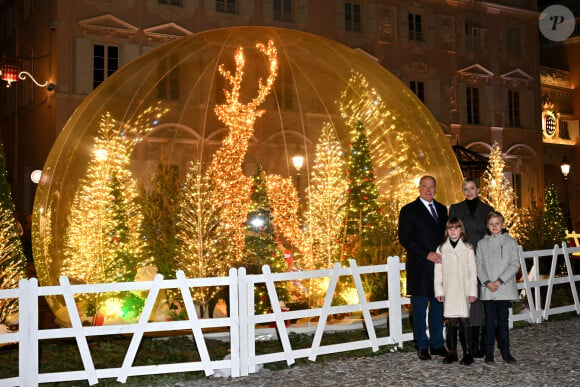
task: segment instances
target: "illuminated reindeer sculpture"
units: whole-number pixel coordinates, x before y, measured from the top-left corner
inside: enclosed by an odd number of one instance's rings
[[[258,81],[258,95],[249,103],[239,102],[241,84],[243,77],[244,61],[243,48],[238,48],[235,57],[236,68],[235,75],[224,69],[223,64],[218,67],[218,71],[231,84],[231,91],[224,90],[226,102],[215,107],[215,112],[220,120],[228,127],[229,131],[221,146],[215,153],[208,171],[215,188],[212,200],[222,207],[221,221],[233,229],[236,260],[242,260],[245,237],[245,223],[250,202],[251,178],[243,174],[242,166],[248,147],[249,141],[253,134],[256,120],[264,114],[266,110],[257,110],[271,91],[277,72],[277,50],[272,41],[269,41],[267,47],[260,43],[256,45],[257,49],[268,58],[269,74],[265,83]],[[273,210],[274,227],[292,243],[301,253],[307,263],[310,257],[310,249],[298,222],[298,198],[296,190],[292,183],[291,177],[286,178],[276,175],[267,175],[266,178],[269,200]]]

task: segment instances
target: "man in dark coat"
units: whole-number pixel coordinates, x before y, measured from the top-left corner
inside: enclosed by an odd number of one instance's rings
[[[411,302],[413,313],[413,326],[415,343],[419,358],[423,360],[430,360],[429,347],[432,355],[446,356],[448,353],[444,346],[443,331],[444,327],[443,318],[443,304],[437,301],[434,296],[434,265],[441,262],[441,256],[436,252],[436,248],[442,243],[448,216],[446,207],[433,199],[436,192],[436,179],[431,176],[423,176],[419,183],[419,197],[414,201],[404,206],[400,211],[398,231],[400,244],[407,250],[406,270],[407,274],[407,292],[411,297]],[[426,332],[426,323],[427,309],[428,311],[430,337],[428,338]]]

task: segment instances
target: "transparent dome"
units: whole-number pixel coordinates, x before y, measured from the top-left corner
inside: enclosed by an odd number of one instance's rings
[[[402,82],[367,56],[331,40],[298,31],[263,27],[237,27],[203,32],[153,49],[117,71],[84,100],[63,129],[49,154],[37,192],[34,208],[34,245],[35,263],[41,285],[56,285],[61,274],[70,274],[63,263],[67,254],[82,254],[71,241],[92,233],[87,224],[103,213],[96,214],[98,191],[108,184],[108,189],[129,192],[124,199],[150,187],[160,164],[172,167],[179,180],[183,180],[191,161],[198,161],[207,169],[218,151],[223,156],[229,154],[228,146],[241,150],[241,168],[246,176],[251,176],[260,163],[266,174],[293,178],[298,187],[299,198],[304,199],[312,178],[316,146],[323,127],[327,125],[338,138],[344,152],[348,150],[355,122],[362,124],[365,129],[380,194],[387,200],[405,202],[416,198],[418,177],[428,174],[438,178],[438,200],[448,204],[458,200],[461,173],[451,148],[437,122],[426,108]],[[222,143],[232,127],[239,124],[252,130],[228,144]],[[97,253],[110,247],[102,239],[89,237],[89,249]],[[123,171],[103,179],[103,158],[109,171],[116,166],[128,166]],[[275,62],[265,53],[269,40],[278,51]],[[298,171],[291,160],[296,155],[304,156],[304,164]],[[230,111],[230,120],[218,117],[216,106]],[[235,58],[239,48],[243,48],[243,68]],[[116,198],[112,194],[107,211],[114,211]],[[234,85],[236,75],[241,82],[238,95]],[[76,281],[91,282],[79,272]],[[265,45],[263,52],[256,47],[257,42]],[[259,95],[259,84],[263,85],[263,94]],[[225,89],[233,99],[227,101]],[[266,87],[269,79],[273,81],[271,88]]]

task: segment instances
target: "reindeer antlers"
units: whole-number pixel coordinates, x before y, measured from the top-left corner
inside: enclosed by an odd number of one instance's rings
[[[251,105],[256,107],[262,103],[267,95],[270,91],[273,83],[277,75],[278,64],[277,63],[277,50],[272,40],[269,40],[267,48],[261,43],[256,44],[256,46],[260,52],[267,56],[270,64],[270,70],[266,84],[262,84],[262,78],[260,78],[258,82],[259,86],[259,90],[258,95],[254,100],[253,98]]]
[[[277,63],[277,50],[272,40],[269,40],[267,47],[260,43],[256,44],[257,49],[268,58],[269,64],[269,74],[266,83],[264,84],[261,77],[258,82],[258,95],[249,104],[243,104],[239,102],[239,95],[241,83],[243,76],[243,68],[245,63],[243,53],[243,47],[238,49],[235,56],[236,68],[234,76],[229,71],[224,69],[224,65],[220,64],[217,69],[223,77],[228,80],[232,88],[231,92],[224,89],[224,93],[226,97],[226,104],[218,106],[215,109],[217,115],[224,123],[228,124],[232,118],[228,113],[245,113],[254,112],[254,118],[259,117],[263,112],[254,111],[265,99],[271,90],[274,81],[277,75],[278,64]]]

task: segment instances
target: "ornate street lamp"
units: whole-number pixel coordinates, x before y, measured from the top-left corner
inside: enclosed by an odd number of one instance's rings
[[[567,213],[567,228],[568,232],[573,232],[570,210],[569,198],[568,181],[568,176],[570,172],[571,165],[567,160],[566,156],[564,156],[563,160],[560,166],[561,172],[563,176],[564,180],[565,190],[566,201]]]
[[[300,173],[302,166],[303,168],[304,161],[304,157],[300,155],[296,155],[292,157],[292,163],[296,170],[296,180],[297,180],[296,184],[298,196],[300,199]]]
[[[300,174],[300,171],[304,163],[304,157],[300,155],[296,155],[292,157],[292,161],[293,165],[296,169],[297,170],[297,174]]]
[[[6,87],[11,87],[12,83],[29,78],[39,87],[46,87],[48,91],[54,90],[56,86],[54,83],[47,81],[43,83],[38,82],[29,72],[25,71],[20,71],[19,65],[9,64],[2,64],[0,68],[0,80],[7,82]]]

